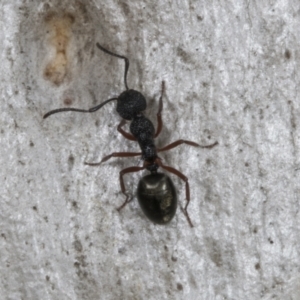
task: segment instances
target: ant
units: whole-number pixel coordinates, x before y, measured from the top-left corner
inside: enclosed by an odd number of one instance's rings
[[[126,168],[120,171],[119,176],[120,185],[122,193],[127,197],[124,202],[117,210],[119,211],[128,203],[132,200],[126,192],[123,176],[128,173],[138,172],[147,169],[151,174],[142,177],[138,185],[137,196],[141,207],[146,216],[155,223],[160,224],[165,224],[171,221],[175,214],[177,207],[177,200],[176,191],[173,182],[167,175],[157,172],[159,167],[177,176],[185,182],[186,200],[186,204],[184,208],[180,205],[180,207],[190,226],[194,227],[187,210],[190,200],[190,189],[187,177],[175,168],[163,164],[161,159],[157,154],[174,148],[182,144],[186,144],[191,146],[211,149],[219,143],[217,142],[206,146],[202,146],[194,142],[181,139],[161,148],[156,148],[154,139],[158,137],[161,132],[163,125],[162,117],[163,101],[162,101],[165,89],[165,84],[162,80],[161,92],[157,117],[157,126],[156,131],[152,122],[144,116],[143,112],[147,105],[145,97],[139,92],[128,88],[127,81],[127,75],[129,67],[129,61],[127,57],[112,52],[106,49],[98,43],[96,45],[103,53],[125,60],[124,83],[126,90],[121,93],[118,97],[111,98],[94,107],[87,110],[72,108],[61,108],[50,111],[43,116],[44,119],[55,113],[70,111],[89,113],[95,112],[111,101],[117,101],[117,105],[116,109],[122,119],[117,129],[125,138],[131,141],[137,141],[142,152],[114,152],[106,156],[98,163],[84,163],[90,166],[98,166],[113,157],[128,157],[141,156],[144,162],[142,166],[134,166]],[[130,134],[122,129],[127,120],[131,121],[130,128]]]

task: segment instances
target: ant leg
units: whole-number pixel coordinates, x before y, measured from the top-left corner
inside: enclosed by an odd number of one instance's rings
[[[130,167],[122,170],[119,174],[120,185],[122,193],[126,196],[126,198],[123,204],[119,207],[116,209],[119,211],[127,204],[132,200],[132,199],[133,198],[129,199],[129,196],[126,192],[125,184],[124,183],[123,176],[128,173],[131,173],[140,171],[144,169],[145,169],[144,165],[143,167]]]
[[[189,204],[190,200],[190,192],[188,180],[188,177],[187,177],[179,171],[176,169],[172,167],[163,165],[160,161],[160,165],[161,167],[169,172],[174,174],[184,181],[186,185],[186,204],[184,208],[180,205],[180,207],[183,213],[187,219],[188,223],[189,223],[190,227],[194,227],[192,222],[187,211],[187,208]]]
[[[86,165],[93,166],[98,166],[102,163],[106,161],[112,157],[132,157],[137,156],[143,154],[140,152],[113,152],[113,153],[102,158],[102,160],[98,163],[89,163],[85,162],[84,164]]]
[[[98,110],[106,104],[111,101],[119,99],[117,98],[112,98],[105,101],[98,105],[87,110],[80,109],[74,108],[65,108],[55,109],[48,112],[43,116],[43,119],[45,119],[51,115],[56,113],[69,111],[73,111],[86,113],[90,113],[94,112]]]
[[[162,81],[161,94],[159,101],[159,108],[157,114],[157,129],[155,134],[154,137],[155,138],[159,135],[162,129],[163,125],[161,113],[163,108],[163,102],[162,100],[165,89],[165,83],[166,82]]]
[[[120,123],[117,128],[118,132],[122,134],[123,136],[129,140],[134,141],[136,141],[136,138],[132,135],[129,133],[128,133],[121,128],[125,125],[126,121],[124,118]]]
[[[128,90],[127,79],[127,75],[129,67],[129,61],[127,57],[120,55],[119,55],[108,50],[103,47],[98,43],[96,43],[96,45],[99,49],[108,54],[118,58],[124,59],[125,63],[124,81],[124,84],[126,88],[126,90]]]
[[[216,142],[212,144],[204,146],[191,141],[183,140],[182,139],[177,141],[176,141],[164,147],[157,150],[159,152],[166,151],[174,148],[182,144],[185,144],[197,147],[206,148],[212,148],[218,144],[218,142]]]

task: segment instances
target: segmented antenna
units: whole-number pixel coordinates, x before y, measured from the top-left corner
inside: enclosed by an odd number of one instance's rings
[[[86,113],[90,113],[94,112],[98,110],[102,107],[109,102],[114,100],[118,100],[118,98],[111,98],[98,105],[87,110],[80,109],[74,108],[63,108],[52,110],[47,113],[43,116],[44,119],[55,113],[71,111]],[[128,90],[127,79],[127,75],[129,67],[129,60],[125,56],[119,55],[108,50],[103,47],[98,43],[96,43],[96,45],[99,49],[108,54],[118,58],[124,59],[125,63],[124,80],[124,84],[126,88],[126,90]]]
[[[63,108],[52,110],[47,113],[43,116],[43,120],[44,119],[48,117],[53,114],[61,112],[72,111],[87,113],[92,113],[98,110],[106,104],[111,101],[119,99],[117,98],[112,98],[105,101],[98,105],[87,110],[80,109],[74,108]]]
[[[119,58],[124,59],[125,61],[125,65],[124,80],[124,84],[126,88],[126,90],[128,90],[127,79],[127,75],[129,67],[129,61],[127,57],[119,55],[108,50],[104,48],[98,43],[96,43],[96,46],[101,50],[106,53],[116,57]]]

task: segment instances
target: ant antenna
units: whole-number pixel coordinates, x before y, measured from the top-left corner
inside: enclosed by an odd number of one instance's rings
[[[106,53],[111,55],[125,60],[125,65],[124,80],[124,84],[126,88],[126,90],[128,90],[127,79],[127,75],[129,67],[129,61],[127,57],[119,55],[108,50],[104,48],[98,43],[96,43],[96,46],[101,50]]]
[[[102,107],[109,102],[114,100],[118,100],[118,98],[111,98],[98,105],[87,110],[80,109],[74,108],[63,108],[52,110],[47,113],[43,116],[43,120],[53,114],[61,112],[72,111],[87,113],[91,113],[96,111],[100,109]],[[127,75],[129,68],[129,61],[127,57],[120,55],[119,55],[108,50],[103,47],[98,43],[96,43],[96,45],[99,49],[108,54],[118,58],[124,59],[125,63],[124,81],[124,85],[125,85],[127,92],[129,89],[128,90],[127,80]]]
[[[92,113],[98,110],[102,107],[109,102],[114,100],[118,100],[118,98],[112,98],[105,101],[98,105],[87,110],[80,109],[74,108],[63,108],[52,110],[47,113],[43,116],[43,120],[44,119],[48,117],[53,114],[61,112],[72,111],[87,113]]]

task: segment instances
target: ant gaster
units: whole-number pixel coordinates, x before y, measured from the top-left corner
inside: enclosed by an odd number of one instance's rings
[[[162,173],[157,172],[158,168],[160,167],[171,173],[176,175],[185,182],[186,198],[186,204],[184,207],[180,206],[190,226],[193,227],[193,225],[187,211],[190,200],[190,192],[188,178],[178,170],[172,167],[164,165],[157,153],[172,149],[182,144],[204,148],[211,148],[217,145],[217,142],[206,146],[202,146],[194,142],[180,139],[162,148],[156,148],[154,140],[160,134],[163,124],[161,115],[163,107],[163,102],[162,100],[165,89],[164,81],[162,82],[161,93],[159,101],[159,106],[157,114],[157,127],[155,132],[153,123],[149,119],[144,116],[143,112],[147,106],[145,97],[140,92],[128,88],[127,81],[127,75],[129,67],[129,61],[127,57],[116,54],[104,48],[97,43],[97,47],[104,52],[112,56],[123,59],[125,62],[124,83],[126,90],[117,97],[111,98],[94,107],[87,110],[72,108],[63,108],[52,110],[44,115],[44,119],[53,114],[60,112],[73,111],[87,113],[92,113],[98,110],[106,104],[112,101],[117,101],[117,111],[122,118],[122,120],[116,129],[129,140],[138,142],[141,152],[115,152],[105,157],[98,163],[85,163],[86,165],[97,166],[106,161],[112,157],[132,157],[141,155],[144,162],[142,166],[134,166],[123,169],[120,173],[119,179],[122,193],[126,196],[124,203],[117,209],[120,210],[131,200],[129,196],[126,192],[123,176],[128,173],[138,172],[147,169],[151,174],[143,177],[138,184],[137,196],[142,209],[148,218],[155,223],[160,224],[165,224],[169,222],[175,214],[177,206],[177,200],[176,191],[172,181],[169,177]],[[130,128],[130,134],[122,129],[127,120],[131,121]]]

